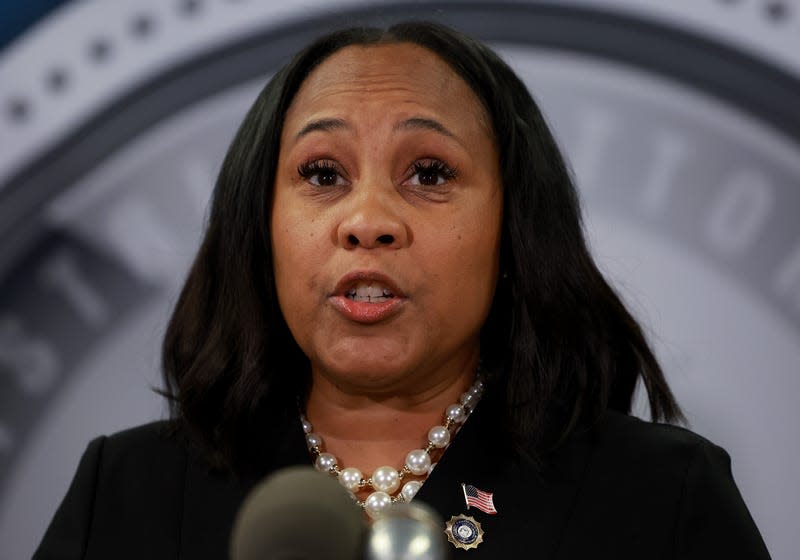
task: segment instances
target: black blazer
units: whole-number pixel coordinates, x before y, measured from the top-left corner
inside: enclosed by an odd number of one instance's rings
[[[549,458],[543,470],[511,459],[496,431],[497,406],[482,402],[460,431],[415,498],[432,506],[445,521],[464,512],[480,522],[484,531],[483,543],[469,552],[452,548],[453,558],[610,559],[768,559],[768,552],[731,476],[729,457],[724,450],[683,428],[648,423],[611,411],[597,425],[576,435]],[[227,559],[229,532],[241,501],[259,478],[240,480],[214,471],[178,437],[163,435],[163,423],[154,423],[90,442],[75,477],[33,559],[67,559]],[[263,443],[271,452],[264,463],[262,475],[291,464],[311,464],[298,420],[275,431],[284,435]],[[497,515],[489,515],[465,505],[461,482],[493,493]]]

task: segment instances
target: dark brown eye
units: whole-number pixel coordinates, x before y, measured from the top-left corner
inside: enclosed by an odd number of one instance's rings
[[[316,173],[316,184],[323,186],[332,186],[336,184],[338,175],[335,171],[328,169],[324,170],[321,170]]]
[[[333,162],[323,161],[310,161],[299,166],[297,171],[300,176],[314,186],[328,187],[343,184],[344,180],[339,173],[337,165]]]
[[[428,168],[418,172],[420,184],[427,185],[437,185],[440,179],[440,174],[437,170]]]
[[[456,176],[455,170],[439,160],[424,160],[415,162],[412,169],[411,184],[426,186],[435,186],[444,184]]]

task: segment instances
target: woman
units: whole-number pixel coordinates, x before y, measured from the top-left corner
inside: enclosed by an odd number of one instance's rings
[[[646,387],[654,420],[677,420],[681,414],[640,328],[598,271],[585,246],[575,190],[550,132],[524,85],[490,49],[445,27],[408,22],[386,30],[356,29],[327,35],[302,52],[270,81],[248,114],[230,148],[218,178],[207,232],[173,315],[164,341],[163,364],[174,420],[128,431],[90,444],[73,483],[38,552],[36,558],[222,558],[226,553],[231,523],[243,497],[258,479],[284,466],[311,463],[339,478],[374,518],[389,502],[413,499],[428,503],[447,521],[454,557],[768,558],[768,554],[732,480],[726,453],[682,428],[646,423],[627,416],[637,380]]]

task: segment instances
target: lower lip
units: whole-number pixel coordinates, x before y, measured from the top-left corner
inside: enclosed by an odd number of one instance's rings
[[[404,298],[394,297],[383,302],[375,302],[371,303],[367,302],[356,301],[345,296],[334,296],[329,299],[334,308],[338,310],[344,316],[352,321],[364,324],[371,324],[383,321],[399,313]]]

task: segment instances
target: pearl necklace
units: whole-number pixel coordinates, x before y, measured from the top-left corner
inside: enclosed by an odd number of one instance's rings
[[[308,447],[315,460],[315,466],[319,471],[328,473],[338,478],[339,482],[349,491],[358,505],[362,507],[371,518],[378,518],[394,502],[410,502],[416,494],[435,466],[431,461],[430,452],[435,448],[444,451],[451,441],[451,428],[453,436],[476,406],[483,392],[484,382],[478,377],[471,388],[460,396],[459,403],[448,406],[444,414],[444,423],[433,427],[428,431],[426,448],[412,450],[407,454],[404,466],[399,471],[390,466],[379,466],[369,478],[364,478],[360,470],[354,467],[340,468],[335,455],[323,451],[324,445],[322,437],[313,431],[313,426],[301,412],[300,418]],[[355,493],[368,486],[374,490],[364,501],[358,500]],[[405,477],[412,474],[423,477],[423,480],[410,480],[403,485],[399,492],[400,484]]]

